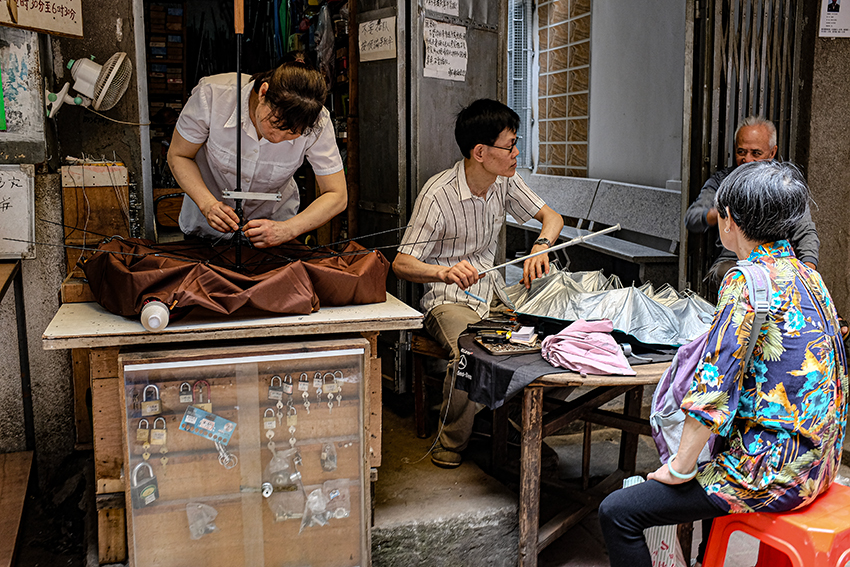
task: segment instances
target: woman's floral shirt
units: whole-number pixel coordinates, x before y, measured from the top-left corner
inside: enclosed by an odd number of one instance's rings
[[[682,410],[728,440],[727,449],[702,466],[697,479],[717,506],[730,512],[785,511],[804,506],[825,491],[838,472],[846,426],[847,366],[834,304],[819,274],[797,260],[787,240],[757,246],[747,260],[768,268],[771,279],[771,306],[746,370],[743,364],[754,314],[743,274],[732,272],[725,277],[704,353],[691,388],[683,400]]]

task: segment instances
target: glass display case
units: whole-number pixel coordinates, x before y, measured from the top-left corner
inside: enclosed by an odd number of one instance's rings
[[[214,566],[335,567],[369,565],[368,445],[365,430],[368,413],[363,376],[370,353],[369,341],[359,338],[124,354],[119,359],[123,393],[128,548],[131,566]]]

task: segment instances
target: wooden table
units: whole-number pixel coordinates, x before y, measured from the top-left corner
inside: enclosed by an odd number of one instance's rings
[[[543,376],[524,388],[522,401],[523,429],[521,447],[519,511],[519,565],[523,567],[536,567],[538,553],[595,509],[606,494],[620,486],[623,479],[634,474],[639,434],[650,435],[651,431],[648,421],[640,418],[643,386],[657,384],[669,362],[634,366],[637,376],[585,376],[570,372]],[[585,428],[582,467],[582,490],[571,489],[555,481],[546,481],[553,489],[581,503],[579,510],[567,510],[557,515],[543,526],[539,525],[541,482],[541,448],[543,438],[556,432],[574,420],[585,420]],[[622,430],[618,469],[594,487],[589,487],[590,427],[594,423]],[[544,391],[549,387],[583,386],[594,388],[573,401],[565,402],[547,398],[546,402],[552,409],[544,414]],[[623,414],[598,409],[604,404],[625,394]],[[494,463],[506,463],[505,443],[494,443]],[[496,415],[494,437],[499,438],[504,435],[506,427],[505,415]],[[504,407],[497,412],[504,414]]]
[[[178,343],[180,348],[229,346],[247,341],[259,342],[267,339],[349,335],[361,335],[370,340],[372,356],[368,386],[371,395],[369,427],[371,466],[380,466],[381,397],[381,369],[376,347],[378,332],[416,329],[422,326],[423,315],[389,294],[385,303],[323,308],[309,315],[275,316],[260,314],[249,316],[232,316],[192,313],[156,333],[146,331],[137,318],[127,318],[111,314],[95,303],[64,303],[42,335],[43,349],[75,349],[74,363],[86,367],[84,378],[91,391],[95,474],[98,514],[99,563],[121,562],[126,558],[126,538],[123,494],[129,471],[123,471],[124,461],[118,358],[119,353]]]

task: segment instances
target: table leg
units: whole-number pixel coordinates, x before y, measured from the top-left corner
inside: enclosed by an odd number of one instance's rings
[[[621,435],[619,462],[619,468],[625,472],[627,476],[633,475],[636,467],[636,457],[639,439],[639,435],[635,433],[624,432]],[[624,408],[623,414],[627,416],[638,417],[640,416],[641,407],[643,395],[643,386],[636,386],[625,394]]]
[[[537,567],[537,549],[539,525],[540,485],[540,468],[542,435],[542,412],[543,388],[526,387],[523,392],[523,419],[520,474],[519,533],[519,567]]]
[[[492,467],[497,468],[504,466],[508,462],[507,451],[508,413],[508,405],[505,404],[493,411],[493,415],[491,445]]]

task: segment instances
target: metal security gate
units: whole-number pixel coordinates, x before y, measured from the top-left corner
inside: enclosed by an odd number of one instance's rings
[[[690,202],[696,199],[703,184],[716,169],[731,165],[734,159],[734,133],[739,122],[748,115],[761,115],[773,121],[777,129],[778,155],[781,159],[795,161],[796,151],[801,42],[803,23],[803,0],[697,0],[694,13],[693,92],[693,120],[691,133]],[[687,277],[690,287],[704,296],[714,293],[703,280],[707,269],[712,262],[716,231],[710,231],[704,236],[689,234]]]

